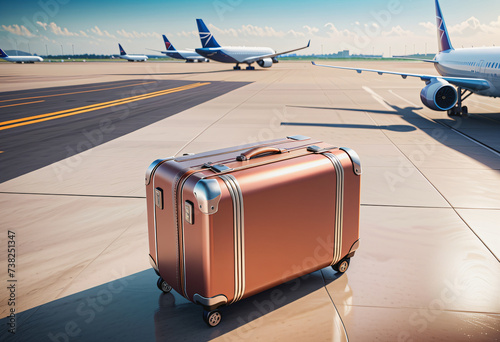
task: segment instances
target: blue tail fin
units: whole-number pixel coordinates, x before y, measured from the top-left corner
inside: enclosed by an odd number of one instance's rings
[[[117,45],[119,45],[120,55],[126,55],[126,53],[120,44]]]
[[[454,50],[453,49],[448,33],[446,26],[440,7],[438,0],[435,0],[436,12],[437,30],[438,38],[439,52],[450,50]]]
[[[202,19],[196,19],[200,37],[203,49],[204,48],[213,48],[220,47],[220,46],[217,42],[204,23]]]
[[[4,58],[2,57],[8,57],[8,56],[1,48],[0,50],[0,57]]]
[[[174,47],[169,41],[165,35],[163,35],[163,38],[167,51],[176,51],[176,49]]]

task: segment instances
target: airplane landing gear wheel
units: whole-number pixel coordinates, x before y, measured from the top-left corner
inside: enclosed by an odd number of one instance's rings
[[[241,70],[241,67],[239,66],[234,66],[233,69],[236,70]]]
[[[340,273],[345,273],[347,270],[349,266],[350,262],[350,258],[344,258],[336,264],[331,267],[336,271]]]
[[[461,112],[462,117],[466,118],[469,117],[468,108],[467,106],[463,106],[462,109],[462,114]]]
[[[221,313],[217,310],[211,311],[204,310],[203,313],[203,319],[208,326],[210,327],[214,327],[218,325],[221,321],[222,317]]]
[[[165,293],[167,293],[171,292],[172,288],[167,282],[163,280],[160,276],[157,282],[157,287],[162,291]]]
[[[251,66],[247,66],[246,69],[247,70],[255,70],[255,67]]]

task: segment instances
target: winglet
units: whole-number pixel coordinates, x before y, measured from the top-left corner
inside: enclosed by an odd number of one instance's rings
[[[169,41],[166,36],[167,35],[162,35],[163,37],[164,42],[167,50],[170,51],[176,51],[176,50],[173,46]]]
[[[453,49],[448,33],[446,26],[440,7],[438,0],[435,0],[436,12],[437,32],[438,36],[438,40],[439,52],[441,52],[449,50],[453,50]]]
[[[202,19],[196,19],[200,38],[202,45],[203,48],[215,48],[220,47],[220,46],[213,36],[204,23]]]
[[[316,63],[313,61],[311,61],[312,65],[316,66]]]
[[[126,53],[122,47],[121,44],[117,44],[119,45],[120,55],[126,55]]]
[[[310,45],[311,39],[310,41],[309,39],[307,46],[307,49]]]
[[[0,51],[0,57],[5,58],[3,57],[8,57],[8,56],[1,48]]]

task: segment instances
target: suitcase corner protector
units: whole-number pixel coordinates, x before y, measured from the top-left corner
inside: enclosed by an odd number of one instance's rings
[[[226,296],[221,294],[213,297],[207,298],[202,296],[197,293],[193,295],[193,302],[197,304],[199,304],[210,310],[212,310],[220,306],[227,304],[228,301]]]

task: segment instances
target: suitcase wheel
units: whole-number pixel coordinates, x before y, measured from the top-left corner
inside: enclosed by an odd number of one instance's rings
[[[162,278],[160,276],[157,282],[157,287],[162,291],[165,293],[169,293],[172,289],[172,286],[171,286]]]
[[[217,326],[220,322],[222,318],[221,312],[217,310],[211,311],[204,310],[203,313],[203,319],[208,326],[213,327]]]
[[[336,271],[340,273],[344,273],[348,269],[350,262],[350,258],[344,258],[336,264],[331,267]]]

